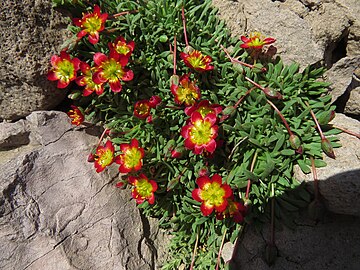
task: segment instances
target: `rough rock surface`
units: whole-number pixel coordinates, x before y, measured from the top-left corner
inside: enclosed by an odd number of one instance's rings
[[[320,193],[325,200],[325,204],[330,211],[340,214],[352,215],[360,217],[360,203],[358,199],[360,195],[360,139],[345,133],[342,133],[337,136],[342,147],[333,149],[337,159],[332,159],[324,155],[324,160],[327,164],[327,167],[317,169],[317,174],[319,182],[319,187]],[[346,128],[356,133],[360,134],[360,122],[351,118],[345,116],[338,113],[331,123],[342,128]],[[296,169],[295,175],[298,180],[310,182],[314,180],[312,174],[304,175],[300,169]]]
[[[60,45],[64,42],[68,20],[58,12],[51,7],[51,0],[4,0],[1,5],[0,16],[0,30],[1,34],[0,41],[0,119],[15,120],[25,116],[36,110],[44,110],[53,108],[62,101],[66,92],[56,89],[56,84],[49,82],[45,76],[49,67],[49,60],[52,54],[57,53]]]
[[[261,231],[256,231],[254,227],[248,227],[245,231],[235,250],[234,257],[230,264],[230,270],[285,270],[312,270],[316,269],[347,270],[359,270],[360,260],[358,255],[360,251],[360,218],[354,217],[328,214],[322,223],[316,223],[303,214],[302,218],[297,221],[297,227],[293,230],[286,227],[276,229],[275,234],[275,242],[278,252],[274,265],[268,266],[265,260],[265,248],[266,244],[270,239],[270,225],[265,225]]]
[[[89,152],[96,143],[97,137],[89,134],[97,131],[90,128],[74,129],[65,113],[51,111],[31,113],[26,119],[12,124],[0,123],[0,142],[1,150],[12,141],[18,139],[19,144],[13,143],[11,150],[0,153],[0,269],[8,270],[17,269],[51,270],[94,269],[116,269],[120,270],[157,269],[157,258],[164,258],[160,246],[165,246],[165,241],[157,229],[156,223],[142,217],[130,195],[129,190],[120,190],[114,187],[118,177],[117,167],[111,167],[99,174],[94,171],[93,164],[85,162]]]

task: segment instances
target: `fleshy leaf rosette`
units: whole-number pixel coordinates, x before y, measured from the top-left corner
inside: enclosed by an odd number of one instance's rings
[[[83,114],[80,109],[76,106],[74,105],[70,105],[71,109],[67,112],[67,115],[70,117],[71,121],[72,124],[78,126],[83,122],[85,118]]]
[[[185,139],[184,145],[187,149],[191,150],[196,154],[200,154],[204,151],[209,153],[213,153],[216,149],[216,143],[215,139],[218,134],[218,126],[216,125],[217,119],[215,113],[210,113],[203,117],[200,112],[196,111],[191,114],[189,123],[186,126],[182,127],[181,134]]]
[[[138,177],[130,176],[129,177],[129,183],[135,187],[132,190],[132,196],[136,201],[137,205],[143,203],[146,199],[149,203],[150,204],[154,204],[155,200],[154,192],[156,191],[158,187],[157,183],[153,180],[149,180],[144,174],[140,174]]]
[[[115,162],[120,165],[119,170],[122,173],[128,173],[132,171],[137,171],[141,169],[144,155],[144,149],[140,147],[138,142],[135,138],[131,140],[130,144],[120,144],[120,149],[122,153],[115,158]]]
[[[180,54],[181,59],[184,61],[185,65],[199,72],[209,71],[214,69],[215,68],[211,65],[212,59],[210,56],[203,55],[200,51],[196,50],[192,50],[188,53],[182,52]]]
[[[202,176],[197,178],[196,182],[199,188],[197,188],[192,191],[192,195],[193,199],[201,203],[200,209],[203,215],[206,216],[210,215],[215,208],[216,213],[221,213],[225,211],[228,205],[228,198],[232,196],[232,191],[229,185],[225,183],[222,183],[222,179],[220,175],[215,174],[210,178],[207,176]]]
[[[121,57],[117,54],[110,53],[109,57],[102,53],[99,52],[94,55],[93,59],[96,65],[97,71],[93,75],[93,81],[98,84],[108,82],[112,91],[115,92],[119,92],[122,90],[122,86],[121,81],[128,81],[132,80],[134,76],[133,71],[126,68],[125,67],[128,61],[128,58]]]
[[[105,144],[105,146],[98,146],[95,153],[94,158],[95,162],[94,163],[95,169],[96,167],[96,172],[102,172],[105,168],[113,163],[114,159],[114,147],[111,141],[107,141]]]
[[[99,32],[103,31],[105,27],[105,23],[108,17],[108,14],[106,13],[101,14],[99,5],[95,5],[93,13],[90,13],[84,14],[82,18],[74,18],[73,21],[74,24],[82,29],[77,35],[79,39],[87,35],[89,35],[88,39],[91,44],[95,44],[98,43],[99,39]]]
[[[240,45],[241,48],[248,49],[261,50],[265,44],[266,45],[271,44],[275,42],[277,40],[273,38],[265,38],[261,33],[257,32],[252,32],[249,37],[243,36],[240,37],[240,38],[243,43],[243,44]]]
[[[69,84],[71,81],[75,80],[77,75],[76,73],[80,68],[80,63],[81,61],[77,58],[72,58],[72,60],[70,56],[65,50],[61,51],[59,56],[54,54],[51,58],[51,64],[52,68],[50,70],[47,75],[47,79],[51,81],[55,81],[58,80],[57,87],[60,88],[66,88]]]

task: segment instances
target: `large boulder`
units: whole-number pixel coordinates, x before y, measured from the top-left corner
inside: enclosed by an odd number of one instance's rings
[[[49,62],[51,55],[58,52],[61,46],[66,39],[66,29],[69,19],[53,9],[51,5],[52,0],[3,0],[0,12],[0,30],[1,34],[0,51],[0,120],[15,120],[25,116],[36,110],[45,110],[53,108],[60,103],[65,96],[66,91],[56,89],[56,84],[48,81],[46,77],[47,70],[49,69]]]
[[[93,128],[73,128],[65,113],[51,111],[49,112],[34,112],[25,119],[13,124],[0,123],[0,138],[2,151],[6,144],[19,138],[18,143],[10,143],[11,147],[0,154],[0,242],[0,268],[5,270],[18,269],[40,269],[55,270],[90,269],[147,270],[156,269],[158,265],[157,256],[164,259],[164,254],[159,247],[164,247],[166,242],[157,228],[156,223],[145,219],[140,213],[130,195],[129,190],[120,190],[114,187],[119,177],[116,166],[110,167],[100,174],[96,173],[92,163],[85,162],[90,150],[97,142],[97,137],[89,134],[98,132]]]

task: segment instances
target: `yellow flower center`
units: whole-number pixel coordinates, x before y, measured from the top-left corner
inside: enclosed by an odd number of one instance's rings
[[[197,92],[195,88],[192,84],[185,83],[183,86],[179,86],[177,90],[177,96],[178,100],[182,103],[184,103],[187,105],[193,105],[198,98],[199,98],[199,94]]]
[[[213,135],[211,123],[207,121],[196,121],[193,126],[190,130],[190,140],[194,143],[198,145],[202,145],[206,144],[212,139]]]
[[[113,159],[113,152],[110,150],[102,150],[99,154],[98,161],[99,165],[103,166],[101,167],[105,167],[109,165],[110,165]]]
[[[214,113],[214,110],[212,108],[204,106],[199,107],[196,111],[197,111],[203,116],[201,117],[205,117],[207,114],[211,113]]]
[[[147,198],[151,197],[153,187],[152,186],[150,182],[146,179],[138,179],[136,182],[136,189],[139,194],[142,198]]]
[[[55,73],[57,77],[60,81],[67,82],[68,82],[74,77],[74,73],[75,69],[73,63],[70,61],[66,59],[62,59],[64,60],[59,61],[57,65]]]
[[[144,103],[140,103],[136,105],[136,109],[135,107],[137,113],[141,116],[148,115],[150,111],[150,108],[148,104]]]
[[[105,79],[109,80],[109,82],[116,82],[121,79],[124,75],[124,71],[123,68],[120,63],[118,63],[115,59],[111,58],[105,61],[101,64],[101,68],[103,69],[103,75]]]
[[[204,202],[207,206],[217,206],[221,205],[224,201],[225,191],[220,185],[220,184],[216,182],[211,182],[213,183],[209,183],[205,184],[201,191],[200,195]]]
[[[93,16],[87,18],[83,24],[84,30],[90,34],[92,35],[99,31],[99,30],[101,27],[102,23],[101,19],[96,15],[98,14],[94,14]]]
[[[131,148],[124,153],[124,162],[125,166],[129,168],[133,168],[138,165],[142,157],[142,155],[140,151],[139,152],[138,148],[137,148],[133,147],[135,148]]]
[[[129,53],[130,51],[130,49],[125,42],[118,42],[115,48],[116,52],[118,52],[120,54],[125,55]]]
[[[206,64],[204,60],[203,59],[204,57],[200,52],[199,55],[192,55],[194,54],[189,55],[188,59],[187,60],[190,64],[192,67],[197,68],[204,69],[206,68]]]

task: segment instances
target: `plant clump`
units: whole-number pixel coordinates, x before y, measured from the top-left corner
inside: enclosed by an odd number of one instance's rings
[[[217,10],[212,8],[210,0],[177,0],[173,1],[141,0],[134,1],[108,0],[89,1],[53,0],[55,6],[68,9],[74,17],[68,28],[75,34],[59,54],[52,57],[48,79],[58,81],[58,88],[66,88],[73,103],[69,114],[73,124],[78,125],[83,121],[103,126],[104,132],[88,158],[99,173],[109,166],[118,166],[120,178],[116,186],[122,189],[131,189],[131,195],[146,216],[157,217],[161,226],[168,229],[172,236],[169,253],[170,259],[163,263],[162,269],[179,269],[182,265],[192,269],[213,269],[226,266],[218,254],[225,240],[234,242],[244,224],[260,224],[266,220],[292,225],[292,214],[307,206],[313,197],[293,176],[293,169],[296,164],[306,173],[311,173],[311,166],[324,167],[323,152],[333,158],[333,147],[339,146],[334,136],[339,130],[329,128],[328,123],[335,112],[327,91],[328,83],[320,80],[325,69],[309,66],[300,72],[297,62],[287,66],[275,54],[276,38],[268,38],[256,32],[236,38],[231,37],[223,22],[216,17]]]

